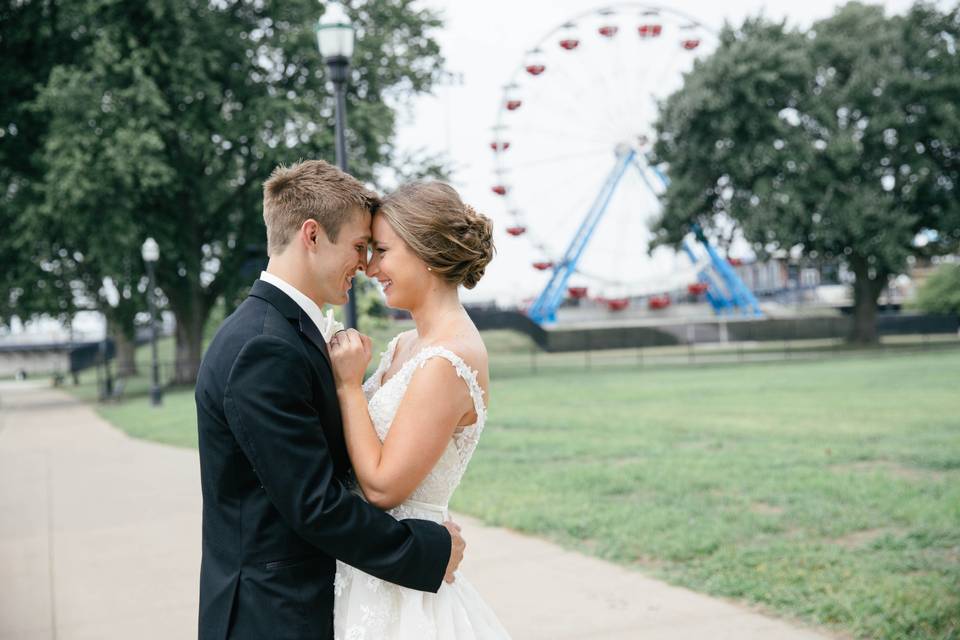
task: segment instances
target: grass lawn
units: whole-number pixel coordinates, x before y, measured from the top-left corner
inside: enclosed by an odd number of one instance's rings
[[[549,374],[494,383],[491,423],[453,506],[490,522],[552,538],[568,546],[641,569],[696,590],[756,602],[774,610],[870,638],[959,638],[960,630],[960,352],[726,367]]]
[[[751,601],[771,610],[867,638],[960,639],[960,367],[960,349],[915,354],[854,356],[816,361],[686,367],[543,370],[536,376],[494,376],[490,424],[453,507],[489,522],[551,538],[569,547],[609,559],[703,592]],[[163,410],[152,409],[143,395],[99,407],[100,414],[132,435],[183,446],[197,445],[192,390],[172,390],[165,395]],[[488,338],[495,373],[498,360],[527,347],[523,339],[497,333]],[[376,354],[386,345],[383,337],[375,345]],[[146,388],[134,379],[127,389]]]

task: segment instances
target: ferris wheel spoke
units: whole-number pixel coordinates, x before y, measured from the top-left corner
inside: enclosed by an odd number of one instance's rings
[[[622,39],[609,43],[612,53],[612,71],[611,76],[616,81],[620,83],[620,88],[627,87],[623,93],[628,96],[633,94],[630,88],[632,81],[632,74],[624,67],[622,57]],[[615,106],[618,111],[618,120],[626,125],[631,124],[631,117],[628,104],[626,100],[618,100]],[[615,38],[622,36],[622,33],[618,33]]]
[[[592,158],[602,155],[607,155],[610,151],[605,145],[604,147],[591,150],[584,150],[578,153],[544,157],[532,160],[528,160],[512,165],[513,171],[530,167],[538,167],[555,163],[581,159]]]
[[[577,70],[567,75],[574,75],[578,78],[591,78],[594,87],[589,87],[584,91],[602,94],[602,98],[599,102],[604,111],[603,119],[610,129],[614,130],[617,136],[621,135],[624,125],[629,123],[629,118],[624,117],[626,102],[622,84],[619,78],[610,74],[608,64],[598,64],[592,60],[588,62],[584,56],[576,59],[575,63]],[[615,49],[615,42],[597,42],[596,44],[601,46],[605,49]],[[602,91],[598,93],[596,89],[596,84],[602,84]],[[608,50],[606,55],[610,55]]]
[[[567,150],[571,147],[582,148],[604,148],[612,151],[612,145],[603,138],[600,134],[589,131],[572,132],[559,125],[549,126],[551,122],[544,125],[524,125],[524,132],[525,140],[530,140],[517,149],[518,153],[510,155],[512,159],[528,154],[532,150],[541,148],[541,146],[558,147],[556,140],[562,140],[567,142],[563,145]]]
[[[554,142],[565,139],[574,139],[595,144],[606,143],[607,148],[613,148],[605,141],[611,138],[609,132],[587,126],[563,126],[563,122],[552,120],[540,121],[534,124],[526,122],[518,124],[518,128],[522,128],[525,134],[540,134],[545,136],[545,141]]]
[[[584,84],[582,77],[569,74],[566,69],[574,52],[564,54],[565,60],[563,64],[558,63],[551,65],[546,75],[536,80],[537,96],[549,101],[551,114],[563,116],[567,122],[577,123],[578,127],[588,127],[609,138],[612,134],[607,118],[602,118],[590,108],[594,105],[587,100],[594,92],[588,84]]]
[[[536,132],[549,130],[552,135],[559,132],[563,138],[575,137],[588,139],[592,141],[612,139],[612,133],[607,122],[597,119],[595,114],[591,114],[588,108],[578,102],[571,102],[558,95],[557,87],[540,87],[530,98],[531,104],[550,104],[549,112],[539,112],[536,120],[532,123],[528,113],[508,120],[510,129]]]
[[[607,139],[614,140],[619,136],[616,127],[616,123],[610,108],[608,96],[598,96],[595,88],[585,85],[582,76],[573,75],[564,68],[560,71],[571,87],[570,91],[574,96],[585,96],[572,102],[577,106],[579,122],[592,123],[594,127],[598,125]],[[603,111],[599,113],[590,109],[591,105],[600,107]],[[593,97],[593,100],[588,102],[588,97]]]
[[[669,65],[665,64],[656,75],[652,85],[651,86],[655,88],[661,86],[666,78],[671,75],[676,75],[679,71],[675,62]],[[643,85],[641,85],[641,89],[644,89]]]
[[[532,131],[548,130],[542,125],[553,125],[549,130],[553,132],[562,132],[564,137],[575,137],[588,139],[594,142],[598,140],[610,140],[613,136],[613,132],[606,121],[599,118],[578,102],[574,102],[574,106],[562,100],[554,101],[550,114],[538,120],[536,125],[528,125]]]

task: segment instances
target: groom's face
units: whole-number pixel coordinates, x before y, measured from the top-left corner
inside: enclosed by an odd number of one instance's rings
[[[371,236],[371,214],[357,207],[354,213],[341,227],[336,242],[331,242],[322,229],[318,229],[315,250],[310,252],[310,267],[311,275],[317,295],[323,302],[337,305],[346,304],[353,278],[358,270],[366,269],[367,252]]]

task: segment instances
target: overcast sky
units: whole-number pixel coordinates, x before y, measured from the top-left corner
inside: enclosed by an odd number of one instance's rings
[[[509,220],[501,199],[490,190],[495,181],[494,160],[489,146],[504,86],[524,58],[525,53],[556,27],[580,14],[606,6],[617,7],[635,3],[606,4],[583,0],[485,0],[479,3],[465,0],[424,0],[423,4],[440,10],[446,25],[436,35],[447,61],[447,70],[463,78],[460,83],[439,87],[431,95],[415,99],[407,116],[401,119],[397,144],[404,149],[422,148],[447,154],[454,168],[452,182],[466,201],[492,217],[498,229],[496,240],[499,254],[476,289],[463,295],[467,301],[498,299],[506,304],[538,293],[545,276],[529,267],[534,255],[528,242],[504,235]],[[785,18],[791,25],[804,26],[830,15],[839,4],[833,0],[776,1],[740,0],[682,0],[658,6],[683,13],[718,31],[726,20],[738,25],[746,16],[761,13],[771,18]],[[903,12],[912,4],[906,0],[889,0],[882,3],[889,14]],[[566,233],[552,240],[562,247],[568,240]],[[538,224],[538,233],[549,235],[550,229]]]

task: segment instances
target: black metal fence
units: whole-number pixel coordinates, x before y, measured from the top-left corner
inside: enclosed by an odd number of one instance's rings
[[[578,351],[546,352],[537,347],[508,354],[490,354],[491,377],[495,379],[564,371],[578,373],[620,368],[631,369],[701,366],[728,366],[737,364],[814,361],[844,358],[883,357],[960,349],[960,337],[955,333],[929,333],[885,336],[877,345],[863,346],[850,345],[845,339],[789,339],[761,342],[744,341],[721,343],[696,343],[612,349],[585,349]]]
[[[529,335],[536,344],[548,352],[616,350],[696,344],[720,344],[732,342],[776,342],[787,343],[808,340],[845,340],[853,333],[854,319],[847,315],[813,316],[793,318],[715,318],[689,321],[675,320],[670,322],[614,325],[600,324],[544,329],[519,312],[494,309],[469,308],[471,317],[480,329],[512,329]],[[903,313],[883,313],[876,316],[878,336],[956,334],[960,329],[960,318],[954,315],[944,316]]]

